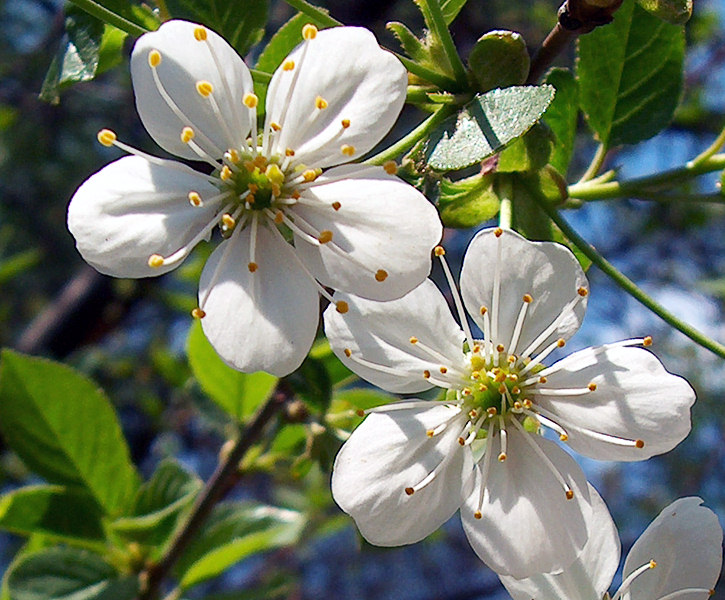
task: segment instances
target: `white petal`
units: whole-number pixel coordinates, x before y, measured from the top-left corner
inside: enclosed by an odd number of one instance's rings
[[[676,591],[692,588],[713,589],[720,573],[722,561],[722,530],[716,515],[702,504],[702,500],[694,496],[677,500],[664,509],[634,544],[626,559],[623,572],[623,580],[639,567],[654,559],[657,564],[656,568],[648,570],[635,579],[624,599],[656,600]],[[682,594],[677,600],[706,600],[710,595],[706,592]]]
[[[587,280],[574,255],[563,245],[550,242],[531,242],[511,230],[504,230],[498,238],[494,229],[486,229],[477,234],[468,247],[464,260],[460,280],[461,291],[466,307],[479,326],[484,329],[480,310],[483,305],[487,308],[493,324],[495,276],[497,262],[500,270],[500,300],[498,306],[498,334],[492,342],[503,345],[509,353],[521,353],[556,320],[561,321],[548,336],[537,344],[538,349],[559,338],[568,339],[579,328],[586,309],[586,297],[579,296],[578,289],[587,287]],[[525,294],[532,296],[515,351],[509,348]]]
[[[419,284],[428,276],[431,268],[431,251],[441,238],[442,228],[436,209],[419,191],[396,177],[386,174],[382,168],[348,165],[329,170],[302,194],[308,202],[294,206],[290,211],[319,231],[328,230],[332,232],[332,242],[316,246],[299,238],[294,241],[298,251],[310,270],[321,283],[339,290],[377,300],[388,300],[399,298]],[[388,274],[383,281],[376,280],[375,276],[381,269]],[[333,202],[341,203],[337,211],[332,206]],[[344,255],[332,248],[333,244],[343,251]]]
[[[539,574],[521,580],[508,576],[500,576],[501,581],[514,600],[547,600],[556,599],[579,600],[602,600],[619,565],[620,543],[616,527],[603,500],[595,489],[588,485],[593,510],[591,516],[587,521],[588,538],[583,550],[570,566],[558,574]]]
[[[141,36],[135,44],[131,59],[131,73],[137,108],[145,128],[159,145],[170,153],[189,159],[199,160],[198,155],[180,139],[181,129],[188,126],[195,130],[194,142],[217,159],[222,158],[219,149],[223,152],[231,147],[237,148],[248,136],[252,125],[256,130],[256,122],[252,124],[248,109],[241,104],[243,96],[254,89],[249,70],[234,49],[219,34],[207,29],[207,41],[197,41],[194,36],[196,24],[180,20],[171,20],[161,25],[158,30]],[[161,84],[185,118],[180,118],[170,106],[159,91],[149,64],[149,54],[153,49],[161,53],[161,62],[156,69]],[[204,80],[212,85],[212,96],[216,101],[221,117],[215,114],[211,101],[197,93],[196,83]]]
[[[695,400],[695,393],[685,379],[669,373],[653,354],[641,347],[589,348],[573,354],[553,365],[547,383],[540,387],[553,388],[585,388],[591,383],[597,384],[594,391],[580,396],[539,396],[534,392],[534,401],[560,417],[569,437],[568,444],[577,452],[597,459],[628,461],[641,460],[672,450],[690,431],[690,408]],[[596,435],[592,430],[619,438],[644,441],[644,448],[615,443]]]
[[[200,304],[207,315],[202,320],[202,327],[209,341],[227,364],[243,372],[265,371],[278,376],[287,375],[300,365],[312,345],[317,330],[319,301],[316,287],[309,277],[298,267],[291,247],[264,228],[260,226],[257,237],[255,261],[258,265],[257,272],[249,272],[250,252],[250,227],[236,234],[233,239],[223,243],[214,251],[204,267],[200,282]]]
[[[403,298],[388,302],[377,302],[337,293],[334,300],[348,302],[349,310],[343,315],[331,304],[324,313],[325,331],[334,352],[346,366],[365,379],[386,390],[398,393],[411,393],[426,390],[433,386],[422,376],[425,369],[436,373],[442,364],[421,348],[420,344],[411,344],[410,337],[417,337],[419,341],[450,360],[445,364],[449,368],[465,369],[463,350],[464,334],[453,318],[444,297],[432,281],[427,280]],[[349,349],[353,356],[395,370],[397,374],[375,370],[346,356],[345,349]]]
[[[590,518],[591,510],[587,482],[580,468],[568,454],[552,442],[509,426],[508,435],[507,459],[503,462],[496,460],[501,450],[500,435],[494,436],[491,448],[491,462],[480,519],[473,518],[479,506],[483,459],[479,462],[474,489],[461,508],[461,516],[465,532],[476,554],[496,573],[520,578],[529,577],[537,573],[560,572],[571,564],[583,548],[587,538],[586,521]],[[526,441],[524,435],[530,436],[572,488],[575,497],[568,501],[563,487],[550,469]]]
[[[283,127],[276,136],[272,152],[283,155],[287,147],[295,151],[295,160],[309,166],[322,167],[348,162],[351,158],[340,151],[344,144],[355,148],[354,158],[361,156],[374,147],[390,129],[400,113],[406,96],[407,74],[400,61],[390,53],[381,49],[372,33],[365,29],[354,27],[339,27],[320,31],[315,39],[302,43],[290,53],[287,60],[294,60],[295,68],[289,72],[281,68],[274,73],[267,95],[267,123],[276,122]],[[319,96],[327,102],[327,109],[318,110],[315,103]],[[343,118],[351,123],[346,129],[341,126]],[[290,85],[295,84],[290,97]]]
[[[148,267],[148,259],[153,254],[168,256],[185,246],[214,218],[214,211],[220,208],[219,203],[200,207],[193,207],[188,200],[189,191],[196,191],[203,198],[211,198],[220,191],[209,183],[204,176],[180,163],[158,159],[154,162],[135,156],[128,156],[111,163],[85,181],[74,194],[68,208],[68,228],[76,240],[78,250],[84,259],[100,272],[117,277],[139,278],[160,275],[178,266],[178,262],[157,268]]]
[[[433,532],[453,515],[460,505],[460,491],[472,468],[470,449],[459,445],[457,439],[466,419],[456,408],[432,401],[429,408],[410,408],[370,414],[342,447],[335,461],[332,477],[332,495],[342,509],[353,517],[363,537],[373,544],[381,546],[396,546],[417,542]],[[404,490],[421,482],[438,466],[437,474],[430,483],[409,496]],[[450,423],[443,432],[430,438],[426,432],[445,422]]]

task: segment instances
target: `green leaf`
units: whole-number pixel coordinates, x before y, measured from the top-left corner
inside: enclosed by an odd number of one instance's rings
[[[30,554],[15,563],[7,578],[10,600],[133,600],[138,592],[138,580],[137,576],[121,575],[98,555],[73,548],[57,547]]]
[[[186,589],[218,575],[239,561],[253,554],[296,543],[299,539],[306,521],[303,514],[296,511],[253,503],[218,505],[203,532],[195,539],[179,562],[178,572],[182,574],[180,586]]]
[[[393,33],[400,43],[403,49],[409,57],[418,62],[425,64],[429,62],[429,53],[428,49],[422,41],[418,39],[406,25],[398,22],[387,22],[386,27]]]
[[[353,407],[360,410],[366,410],[378,406],[388,404],[397,400],[397,398],[385,392],[370,388],[350,388],[337,392],[334,396],[333,402],[338,406],[345,407]]]
[[[24,536],[35,534],[41,534],[64,541],[72,541],[82,540],[101,541],[105,539],[104,529],[101,522],[102,514],[95,500],[83,490],[69,489],[59,486],[29,486],[11,492],[0,497],[0,529]]]
[[[160,544],[171,534],[180,511],[189,505],[203,485],[200,479],[187,471],[174,460],[169,459],[161,463],[152,476],[150,480],[141,486],[136,496],[130,516],[118,519],[113,524],[113,528],[120,533],[144,544]]]
[[[52,483],[84,488],[91,494],[106,513],[115,514],[126,507],[139,485],[138,476],[129,456],[129,450],[112,407],[104,393],[89,379],[67,366],[45,359],[30,357],[6,349],[2,351],[0,362],[0,429],[7,443],[31,469]]]
[[[0,259],[0,285],[6,283],[22,273],[31,269],[41,261],[43,257],[42,251],[38,248],[33,248],[18,253],[6,258]]]
[[[492,176],[478,174],[455,182],[443,177],[440,184],[439,208],[441,219],[446,227],[465,228],[473,227],[494,217],[499,211],[500,201],[494,189]]]
[[[467,0],[441,0],[441,10],[443,14],[446,24],[451,25],[449,24],[453,21],[460,11],[466,4]]]
[[[496,89],[479,96],[461,110],[459,114],[447,119],[431,136],[426,147],[426,158],[430,167],[439,170],[453,170],[465,168],[479,162],[502,148],[508,143],[528,131],[541,116],[555,95],[553,86],[543,86],[516,86],[503,89]]]
[[[537,123],[524,135],[516,139],[499,154],[496,167],[496,172],[537,171],[545,166],[549,161],[554,143],[553,134],[550,129],[541,123]]]
[[[329,377],[331,386],[338,386],[351,381],[358,377],[339,360],[332,350],[327,339],[323,338],[315,342],[309,354],[311,358],[322,361]]]
[[[579,96],[578,83],[571,71],[561,68],[554,68],[547,73],[545,83],[553,85],[557,91],[553,101],[547,109],[543,117],[544,122],[550,127],[556,138],[550,162],[560,173],[566,174],[572,157],[577,127],[577,120],[579,108]]]
[[[332,381],[324,361],[308,356],[297,370],[286,378],[296,395],[303,399],[308,406],[319,413],[324,414],[329,406],[332,395]]]
[[[613,23],[579,38],[577,72],[580,90],[580,102],[589,124],[606,149],[622,144],[633,144],[652,137],[670,122],[680,97],[682,87],[685,40],[683,27],[664,22],[650,14],[630,0],[626,0],[615,14]]]
[[[523,37],[519,33],[501,30],[486,33],[478,39],[468,58],[469,67],[478,85],[479,91],[484,92],[498,87],[503,88],[524,83],[528,75],[530,62],[528,51]]]
[[[223,37],[242,57],[246,55],[252,47],[262,39],[267,19],[268,9],[268,0],[166,0],[166,5],[169,12],[174,18],[181,18],[203,24]]]
[[[231,416],[240,421],[250,416],[255,410],[269,395],[276,386],[277,378],[264,372],[248,374],[242,373],[226,365],[213,348],[204,335],[200,322],[196,321],[191,327],[187,343],[187,352],[192,372],[206,394]]]
[[[105,25],[100,47],[96,75],[97,76],[120,64],[124,59],[123,51],[125,42],[128,35],[126,32],[109,25]]]
[[[692,17],[693,4],[692,0],[637,0],[638,4],[647,11],[660,19],[672,24],[684,24]]]

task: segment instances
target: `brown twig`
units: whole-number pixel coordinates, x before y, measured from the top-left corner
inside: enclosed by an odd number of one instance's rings
[[[558,10],[558,22],[542,43],[532,60],[527,83],[532,84],[537,83],[556,57],[569,43],[580,35],[593,31],[596,27],[608,24],[613,20],[613,14],[621,5],[624,0],[566,0]]]

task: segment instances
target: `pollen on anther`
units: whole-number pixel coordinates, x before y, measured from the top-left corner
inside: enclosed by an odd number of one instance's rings
[[[527,303],[527,304],[532,302],[533,301],[533,297],[529,294],[528,293],[523,295],[523,302]]]
[[[384,171],[390,175],[394,175],[397,174],[398,168],[397,164],[396,162],[391,160],[384,163],[383,165]]]
[[[498,344],[496,347],[497,352],[502,353],[504,352],[505,348],[502,344]]]
[[[207,313],[200,308],[198,306],[191,311],[191,316],[196,319],[201,319],[205,317]]]
[[[355,154],[355,147],[351,145],[345,144],[341,146],[341,153],[346,156],[351,157]]]
[[[463,446],[464,444],[465,446],[465,442],[464,438],[460,437],[459,436],[458,441],[459,445]]]
[[[643,440],[639,439],[638,438],[635,442],[635,447],[639,449],[640,449],[644,448],[645,444]]]
[[[411,487],[406,487],[404,491],[409,496],[413,495],[415,490]]]
[[[240,157],[239,153],[236,149],[232,148],[230,148],[225,154],[224,156],[231,162],[235,164],[236,164],[240,161]]]
[[[307,182],[309,183],[315,181],[318,175],[316,171],[312,169],[309,169],[303,172],[303,179]]]
[[[505,394],[507,390],[506,386],[503,384],[501,384],[498,389],[499,393],[501,394]]]
[[[509,355],[507,359],[507,362],[511,364],[515,363],[516,361],[516,356],[514,355]],[[509,376],[510,380],[512,376],[516,376],[513,374],[512,374]]]
[[[331,204],[331,205],[334,210],[337,211],[341,208],[341,203],[338,201],[336,201]]]
[[[643,346],[647,347],[652,345],[653,341],[651,336],[645,336],[643,340]]]
[[[295,155],[295,151],[294,150],[290,148],[286,148],[285,152],[285,156],[289,157],[293,157]]]
[[[573,490],[569,489],[567,489],[565,494],[568,501],[574,498],[574,494]]]
[[[349,128],[351,123],[349,119],[342,119],[341,122],[341,126],[345,129]]]
[[[547,383],[548,380],[546,376],[540,376],[538,381],[543,384]]]
[[[196,86],[197,92],[203,97],[209,97],[213,91],[213,87],[211,83],[207,81],[197,81]]]
[[[439,369],[439,370],[442,374],[446,374],[448,370],[447,367],[443,366],[442,365]]]
[[[568,441],[568,435],[564,433],[561,433],[559,437],[560,441],[564,442]]]
[[[292,199],[299,200],[301,196],[300,192],[296,190],[291,194]]]
[[[482,517],[482,513],[479,511],[475,511],[474,514],[474,518],[478,520],[480,520]]]
[[[337,301],[335,305],[338,313],[343,314],[347,313],[349,309],[349,307],[348,302],[340,300],[342,301]]]
[[[504,462],[507,458],[507,457],[506,453],[501,452],[498,456],[498,461],[500,462]]]
[[[376,271],[375,276],[376,281],[381,282],[385,281],[388,277],[388,273],[384,270],[380,269]]]
[[[149,52],[148,57],[148,63],[150,67],[155,68],[161,63],[162,59],[161,53],[157,50],[154,49]]]
[[[113,145],[117,138],[116,134],[112,130],[108,129],[102,129],[98,132],[97,136],[98,142],[105,146],[109,147]]]
[[[577,291],[578,295],[582,297],[586,297],[588,295],[588,291],[587,289],[583,287],[579,287]]]
[[[314,39],[317,35],[318,31],[317,27],[311,24],[306,24],[302,29],[302,35],[303,39],[308,40]]]
[[[164,265],[164,259],[161,255],[157,254],[152,254],[148,260],[148,266],[154,268],[158,268]]]
[[[295,62],[292,60],[287,60],[283,63],[282,67],[284,71],[289,71],[293,70],[295,66]]]
[[[253,93],[247,93],[243,96],[243,100],[244,105],[251,109],[257,107],[258,103],[258,97]]]
[[[445,255],[445,249],[441,246],[439,245],[434,248],[434,254],[436,257],[440,257]]]
[[[434,431],[433,429],[428,429],[426,432],[427,437],[431,438],[433,437],[435,432]]]
[[[249,262],[247,266],[248,266],[248,270],[252,273],[256,272],[258,269],[258,264],[255,262]]]
[[[197,192],[193,191],[189,192],[188,197],[189,202],[192,206],[199,207],[203,205],[203,202],[200,196]]]
[[[277,123],[276,122],[272,122],[270,123],[270,127],[273,131],[277,132],[281,130],[281,126]]]
[[[356,415],[360,417],[366,416],[365,415],[365,411],[361,409],[357,409],[355,412]]]
[[[228,181],[232,176],[232,172],[230,168],[226,165],[223,165],[223,166],[220,172],[220,178],[224,181]]]
[[[501,236],[503,232],[503,229],[499,227],[494,230],[494,233],[497,238]]]
[[[417,337],[413,336],[412,335],[409,339],[409,342],[412,344],[417,344],[419,340],[418,339]]]
[[[653,558],[649,563],[649,568],[652,569],[656,568],[657,567],[657,563]]]
[[[349,356],[350,358],[352,353],[351,350],[349,348],[345,348],[344,351],[345,356],[349,358]]]
[[[485,392],[488,390],[488,386],[486,384],[482,383],[480,385],[479,383],[478,390],[481,392]]]
[[[207,38],[207,30],[203,27],[196,27],[194,30],[194,38],[198,41],[205,41]]]
[[[223,213],[221,220],[223,225],[228,229],[232,229],[236,226],[236,221],[230,214],[226,213],[224,215]]]
[[[329,230],[323,230],[318,237],[318,241],[322,244],[325,244],[329,242],[333,239],[333,232]]]
[[[486,411],[488,416],[491,418],[492,418],[497,415],[497,409],[494,407],[489,407]]]
[[[328,107],[328,103],[323,97],[319,96],[317,96],[315,100],[315,107],[320,110],[324,110]]]
[[[597,389],[597,384],[593,382],[590,382],[587,387],[589,390],[593,392],[594,391]]]
[[[430,378],[431,374],[429,370],[424,370],[423,373],[423,377],[426,379]]]
[[[487,307],[483,306],[481,306],[479,311],[481,315],[485,315],[488,310]]]
[[[564,347],[566,343],[564,339],[562,338],[561,338],[557,340],[557,346],[560,348]]]
[[[278,225],[283,223],[284,219],[284,215],[282,211],[278,210],[275,214],[274,221]]]
[[[187,126],[182,129],[180,136],[182,143],[188,143],[193,139],[195,134],[192,128]]]

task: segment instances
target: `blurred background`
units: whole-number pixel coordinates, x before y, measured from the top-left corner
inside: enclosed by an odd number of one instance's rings
[[[65,226],[67,202],[80,182],[121,153],[96,143],[97,130],[112,127],[126,143],[161,156],[136,115],[126,60],[96,79],[64,90],[53,104],[37,98],[63,32],[63,3],[58,0],[0,0],[0,290],[0,346],[66,361],[94,378],[108,393],[117,410],[136,464],[147,476],[163,458],[173,456],[205,480],[214,469],[220,448],[230,433],[228,418],[201,392],[186,363],[185,348],[199,273],[209,249],[199,249],[179,270],[156,280],[113,280],[98,274],[83,263]],[[195,589],[188,597],[241,598],[319,598],[423,600],[507,598],[496,577],[479,562],[467,543],[457,516],[425,541],[407,548],[381,549],[366,545],[330,497],[328,457],[307,468],[304,477],[283,462],[244,476],[231,495],[304,510],[308,520],[302,544],[249,558],[223,576]],[[679,496],[697,495],[725,521],[725,367],[722,360],[672,330],[592,268],[589,309],[582,328],[566,350],[649,334],[655,338],[654,350],[670,371],[686,376],[697,392],[692,434],[673,452],[641,463],[613,464],[580,459],[589,478],[607,502],[619,529],[625,551],[660,510]],[[714,339],[725,342],[725,205],[619,200],[589,204],[565,215],[585,239],[663,305]],[[687,29],[688,48],[684,97],[671,127],[646,143],[611,154],[607,167],[619,167],[625,178],[681,165],[707,147],[725,124],[725,1],[699,0]],[[533,52],[556,21],[557,0],[470,0],[453,25],[454,38],[463,58],[481,34],[496,28],[519,31]],[[384,46],[398,48],[384,24],[395,19],[420,32],[422,20],[411,0],[328,1],[332,15],[344,22],[372,28]],[[30,475],[18,458],[0,446],[0,486],[5,491],[27,483]],[[576,181],[596,150],[582,122],[582,137],[567,181]],[[456,265],[474,231],[449,231],[445,242]],[[267,37],[295,13],[285,3],[272,0]],[[0,571],[4,570],[21,543],[19,537],[0,535]],[[703,177],[692,187],[712,190],[719,177]],[[309,437],[297,440],[294,452],[309,455]],[[571,66],[574,54],[561,55],[556,64]],[[725,600],[725,583],[721,582],[714,598]],[[420,117],[411,111],[407,126]],[[404,122],[393,137],[406,133]]]

